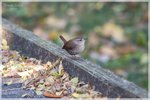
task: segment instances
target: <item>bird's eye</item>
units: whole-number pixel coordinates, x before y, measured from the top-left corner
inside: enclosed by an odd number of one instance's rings
[[[82,39],[79,39],[79,41],[82,41]]]
[[[82,39],[77,39],[77,41],[82,41]]]

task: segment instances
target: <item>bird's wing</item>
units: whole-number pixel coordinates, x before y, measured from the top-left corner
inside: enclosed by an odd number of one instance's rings
[[[75,48],[77,47],[75,46],[77,45],[73,44],[72,40],[68,40],[70,41],[67,41],[63,47],[63,49],[71,50]],[[73,47],[73,45],[74,45],[74,46]]]

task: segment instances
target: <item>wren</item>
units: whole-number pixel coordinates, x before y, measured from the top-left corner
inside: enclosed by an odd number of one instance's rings
[[[71,55],[77,55],[84,51],[85,47],[85,39],[81,37],[77,37],[72,39],[68,41],[61,35],[60,36],[61,41],[62,40],[64,44],[62,48],[63,49],[64,49]]]

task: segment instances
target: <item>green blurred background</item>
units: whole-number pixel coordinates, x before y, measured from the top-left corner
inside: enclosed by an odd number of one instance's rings
[[[24,2],[18,3],[20,2],[2,2],[2,16],[8,19],[22,27],[33,32],[44,39],[53,41],[56,45],[63,46],[62,42],[59,38],[59,34],[62,34],[66,39],[70,39],[76,36],[81,35],[89,39],[86,44],[86,50],[82,54],[83,57],[106,68],[111,70],[115,73],[124,78],[135,83],[140,86],[148,90],[148,56],[147,58],[148,52],[148,3],[146,2],[115,2],[116,3],[110,2],[93,2],[88,3],[72,2],[62,2],[57,3],[53,2],[39,2],[41,3],[36,2],[32,3]]]

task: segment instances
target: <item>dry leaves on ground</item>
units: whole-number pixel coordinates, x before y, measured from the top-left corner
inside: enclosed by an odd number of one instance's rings
[[[101,93],[99,92],[94,91],[94,88],[88,84],[85,83],[81,81],[79,81],[78,77],[71,78],[68,73],[65,72],[62,63],[62,59],[60,58],[55,62],[53,63],[49,61],[46,63],[45,64],[41,63],[41,61],[34,58],[30,58],[22,56],[16,51],[8,50],[9,46],[7,49],[5,48],[2,48],[2,67],[0,70],[1,73],[2,71],[2,77],[18,77],[23,79],[24,80],[23,84],[23,88],[26,89],[34,89],[37,95],[42,95],[42,94],[47,97],[52,98],[72,97],[75,98],[95,98],[99,97],[101,98],[103,97]],[[7,45],[7,41],[3,40],[3,44],[6,48]],[[11,80],[9,83],[8,81],[8,85],[12,84]]]

